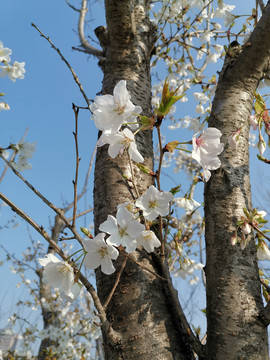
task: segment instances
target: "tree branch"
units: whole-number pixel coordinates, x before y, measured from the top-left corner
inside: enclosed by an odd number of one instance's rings
[[[68,62],[62,54],[60,50],[57,48],[55,46],[50,39],[50,38],[45,36],[37,26],[33,23],[30,25],[32,26],[40,33],[41,37],[45,38],[50,44],[54,50],[58,53],[61,58],[65,63],[71,72],[75,81],[77,84],[87,104],[87,105],[89,109],[90,104],[89,100],[85,93],[81,84],[78,77]]]
[[[79,20],[78,27],[78,32],[81,43],[81,46],[86,50],[84,51],[96,57],[100,60],[105,60],[105,58],[102,51],[97,49],[90,45],[86,38],[84,33],[84,29],[85,17],[88,10],[86,6],[86,0],[82,0],[82,4],[81,7]]]

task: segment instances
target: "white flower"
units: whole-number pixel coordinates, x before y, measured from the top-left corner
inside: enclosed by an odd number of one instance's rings
[[[220,54],[216,53],[212,53],[207,56],[205,62],[206,60],[206,64],[211,63],[216,63],[219,58],[220,58]]]
[[[263,156],[264,151],[265,153],[266,148],[266,144],[262,136],[261,136],[258,143],[258,149],[261,156]]]
[[[214,34],[214,33],[209,30],[207,30],[203,32],[200,38],[200,40],[202,43],[205,42],[209,42],[212,36],[213,38]]]
[[[204,265],[201,263],[195,263],[195,260],[192,260],[188,259],[181,263],[181,265],[180,269],[177,270],[174,275],[176,277],[180,276],[181,278],[186,279],[186,276],[189,275],[189,276],[193,274],[194,270],[199,270],[203,269]]]
[[[55,255],[51,254],[46,254],[45,258],[41,258],[38,260],[41,266],[44,266],[44,276],[49,285],[60,289],[64,294],[68,295],[74,282],[74,272],[72,267],[65,261],[58,259]]]
[[[16,79],[22,79],[24,78],[25,68],[24,70],[25,62],[19,62],[15,61],[12,67],[11,65],[0,66],[1,71],[2,70],[0,74],[0,77],[3,77],[7,75],[14,83]]]
[[[155,247],[159,247],[161,244],[159,240],[156,236],[153,231],[149,230],[146,230],[141,233],[141,234],[137,239],[137,246],[142,246],[148,253],[153,252]]]
[[[32,165],[28,163],[28,159],[33,157],[32,156],[32,155],[35,150],[36,143],[22,142],[18,142],[20,143],[16,144],[17,153],[17,157],[18,157],[17,163],[13,162],[12,163],[13,167],[18,171],[22,171],[27,169],[31,169]]]
[[[126,127],[124,130],[119,132],[115,134],[102,134],[97,143],[97,146],[102,146],[105,144],[109,144],[108,152],[110,156],[110,157],[115,158],[119,153],[122,154],[125,148],[126,149],[127,149],[131,159],[139,163],[143,162],[144,160],[142,156],[139,152],[136,145],[134,136],[132,132],[128,129]]]
[[[228,141],[229,147],[230,145],[233,149],[237,149],[238,145],[240,141],[240,136],[242,128],[241,130],[241,128],[235,131],[229,136]]]
[[[197,101],[201,101],[202,104],[205,104],[208,100],[209,102],[209,97],[203,93],[201,92],[197,92],[193,93],[193,95]]]
[[[10,108],[8,104],[4,102],[0,102],[0,111],[3,110],[10,110]]]
[[[248,222],[244,222],[242,226],[241,224],[241,229],[243,233],[247,235],[251,233],[251,226]]]
[[[268,213],[262,210],[258,211],[257,210],[257,214],[260,216],[258,217],[264,218],[267,214]]]
[[[108,218],[100,225],[99,229],[111,235],[107,238],[107,243],[117,246],[123,245],[128,253],[135,251],[137,244],[136,237],[140,236],[141,232],[145,230],[144,225],[139,223],[139,221],[135,219],[132,213],[128,211],[125,207],[120,207],[117,211],[116,218],[111,215],[108,215]]]
[[[262,240],[260,240],[257,249],[257,256],[258,260],[262,260],[260,261],[266,260],[270,260],[270,251],[266,243]]]
[[[224,19],[224,23],[225,27],[226,27],[230,26],[233,22],[235,18],[236,17],[227,10],[225,10],[225,13],[223,19]]]
[[[211,176],[210,170],[214,170],[218,169],[221,165],[221,163],[217,155],[218,155],[223,151],[224,145],[223,143],[220,143],[220,138],[222,135],[218,129],[210,127],[203,131],[202,134],[197,137],[197,134],[194,135],[192,139],[193,146],[192,157],[203,167],[205,181],[208,181]]]
[[[152,221],[158,217],[159,215],[164,216],[168,214],[169,210],[169,204],[173,199],[173,195],[169,192],[161,192],[152,185],[147,189],[145,194],[139,198],[136,202],[136,206],[143,210],[143,214],[146,220]]]
[[[0,41],[0,60],[1,62],[5,62],[9,63],[10,62],[10,58],[9,54],[10,56],[12,52],[12,50],[8,48],[4,48],[3,43],[4,42]]]
[[[96,98],[94,103],[90,105],[90,108],[93,113],[93,117],[97,128],[107,134],[114,134],[118,132],[123,124],[132,122],[133,123],[136,121],[137,115],[134,114],[140,114],[142,110],[140,106],[135,106],[130,100],[130,95],[126,88],[126,81],[121,79],[114,88],[113,95],[105,95],[97,97]]]
[[[101,271],[108,275],[112,274],[115,270],[115,269],[112,263],[112,259],[116,260],[119,254],[118,250],[110,244],[106,243],[104,239],[105,235],[104,233],[100,233],[93,239],[83,240],[83,245],[87,253],[84,262],[85,266],[91,269],[97,269],[101,264]]]
[[[190,213],[202,205],[196,201],[192,199],[190,199],[183,197],[179,197],[181,198],[175,198],[174,201],[177,206],[185,209],[187,213]]]
[[[77,282],[75,283],[73,283],[71,287],[69,292],[67,293],[60,291],[60,295],[62,298],[63,299],[72,302],[79,296],[82,289],[82,284]]]

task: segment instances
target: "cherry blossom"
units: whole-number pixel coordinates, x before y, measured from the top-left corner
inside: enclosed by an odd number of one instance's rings
[[[0,66],[1,71],[2,70],[0,74],[0,77],[5,77],[6,75],[10,78],[8,79],[12,80],[14,83],[16,79],[22,79],[24,78],[25,68],[24,70],[25,62],[19,62],[15,61],[13,65],[14,66],[8,65]]]
[[[4,102],[0,102],[0,111],[3,110],[10,110],[10,108],[8,104]]]
[[[155,247],[159,247],[161,244],[159,240],[156,236],[153,231],[149,230],[146,230],[141,233],[141,234],[137,239],[137,246],[142,246],[148,253],[153,252]]]
[[[35,150],[36,143],[33,143],[20,141],[16,146],[17,152],[17,159],[18,157],[17,163],[13,162],[12,163],[13,167],[18,171],[28,170],[31,169],[32,165],[28,163],[29,158],[32,158],[32,155]]]
[[[169,213],[169,204],[173,199],[173,195],[169,192],[161,192],[152,185],[151,185],[143,196],[140,197],[136,202],[136,206],[143,210],[143,214],[146,220],[152,221],[158,217],[159,215],[164,216]]]
[[[250,118],[250,125],[252,126],[253,130],[257,130],[258,125],[258,121],[257,120],[256,115],[250,115],[249,120]]]
[[[124,207],[120,207],[117,211],[116,218],[112,215],[108,215],[108,218],[100,225],[99,229],[111,235],[107,238],[107,243],[117,246],[123,245],[128,253],[135,251],[137,244],[136,240],[145,229],[144,225],[134,218],[133,214]]]
[[[183,197],[179,197],[181,198],[175,198],[174,201],[177,206],[185,209],[187,213],[190,213],[202,205],[196,201],[195,200]]]
[[[136,122],[136,114],[140,114],[142,110],[140,106],[135,106],[130,100],[130,95],[126,88],[126,80],[122,80],[118,82],[113,91],[113,95],[105,95],[97,97],[96,98],[94,103],[89,106],[93,114],[93,118],[95,122],[96,127],[100,130],[107,134],[114,134],[118,132],[124,123],[132,123]]]
[[[216,156],[222,152],[224,148],[224,144],[219,142],[222,135],[218,129],[210,127],[205,130],[198,136],[195,134],[192,139],[193,147],[192,156],[203,168],[205,182],[209,180],[211,176],[210,170],[214,170],[218,169],[221,165],[220,159]]]
[[[112,274],[115,270],[115,269],[112,263],[112,259],[116,260],[119,254],[117,249],[111,245],[105,242],[104,237],[107,235],[104,233],[100,233],[93,239],[89,239],[83,240],[83,245],[87,253],[84,262],[85,266],[91,269],[97,269],[101,264],[101,271],[108,275]]]
[[[74,272],[72,266],[67,262],[59,259],[54,255],[50,253],[45,256],[45,257],[38,260],[41,266],[44,266],[44,276],[49,285],[60,289],[66,296],[70,295],[72,285],[74,284]]]
[[[258,260],[262,260],[260,261],[266,260],[270,260],[270,251],[266,243],[262,240],[260,240],[257,249],[257,256]]]
[[[136,145],[134,135],[129,129],[125,128],[124,130],[119,132],[115,134],[102,134],[97,143],[97,146],[102,146],[105,144],[109,144],[108,152],[111,158],[115,158],[118,154],[122,154],[125,149],[127,149],[131,159],[139,163],[143,162],[145,160],[139,152]]]
[[[11,60],[9,55],[11,55],[12,54],[12,50],[8,48],[4,48],[3,42],[1,40],[0,42],[0,61],[3,62],[9,63],[10,61]]]
[[[242,130],[241,128],[235,131],[229,136],[228,141],[229,147],[230,145],[233,149],[237,149],[240,139],[240,135]]]

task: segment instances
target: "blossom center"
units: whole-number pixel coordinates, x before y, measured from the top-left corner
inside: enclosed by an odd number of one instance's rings
[[[100,255],[102,259],[107,255],[108,255],[108,252],[107,247],[101,247],[98,252],[99,252]]]
[[[127,235],[127,228],[125,227],[126,228],[122,228],[118,226],[119,230],[119,233],[121,238],[126,235]]]
[[[69,266],[68,266],[65,264],[60,264],[56,266],[56,269],[58,273],[61,278],[65,278],[68,273],[70,270]]]
[[[157,200],[153,201],[149,201],[149,208],[155,208],[159,205],[157,205]]]
[[[204,141],[202,137],[200,135],[197,139],[196,137],[196,145],[199,147],[203,145],[204,143]]]
[[[123,114],[125,110],[125,106],[121,106],[118,102],[115,102],[115,104],[114,111],[118,113],[120,115],[122,115]]]

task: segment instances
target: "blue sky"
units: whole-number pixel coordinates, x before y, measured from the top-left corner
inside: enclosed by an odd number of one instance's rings
[[[75,168],[75,156],[73,135],[74,127],[74,114],[72,110],[72,103],[85,107],[84,100],[67,68],[46,40],[40,37],[37,31],[30,25],[33,21],[45,35],[50,37],[53,42],[62,52],[78,75],[85,91],[92,100],[101,89],[102,72],[97,65],[97,60],[84,54],[72,50],[72,46],[79,46],[77,31],[78,14],[68,7],[64,0],[12,0],[2,0],[0,16],[0,39],[6,47],[12,49],[12,61],[25,61],[26,74],[24,80],[17,80],[14,84],[7,78],[1,79],[0,92],[6,93],[5,100],[11,107],[10,111],[0,113],[0,146],[8,146],[9,142],[16,143],[28,127],[27,141],[36,142],[36,151],[31,161],[33,167],[31,171],[26,171],[22,174],[50,200],[60,207],[64,202],[72,200]],[[9,171],[0,186],[2,192],[40,224],[49,229],[50,219],[55,215],[38,199]],[[79,185],[83,184],[88,162],[96,142],[97,132],[90,118],[90,112],[81,110],[79,116],[79,143],[81,160]],[[16,310],[14,306],[17,298],[24,295],[24,289],[17,290],[15,286],[19,278],[10,273],[5,263],[0,269],[1,278],[5,280],[1,285],[0,310],[0,329],[4,324],[5,319]],[[19,254],[27,247],[29,235],[25,225],[20,221],[20,225],[16,229],[0,231],[0,242],[11,251]],[[260,193],[256,188],[264,175],[268,170],[267,165],[257,162],[252,150],[251,173],[256,202],[263,205]],[[90,31],[95,41],[94,28],[105,23],[102,2],[96,2],[88,14]],[[4,225],[6,220],[14,215],[8,208],[1,208],[0,226]],[[81,209],[92,204],[92,187],[90,186],[87,196],[79,205]],[[187,112],[195,107],[192,101],[187,104]],[[41,240],[38,234],[31,230],[34,239]],[[202,185],[198,197],[198,202],[202,200]],[[171,132],[167,137],[175,141]],[[250,0],[247,5],[252,6],[254,2]],[[91,215],[85,221],[91,222]],[[94,180],[92,172],[90,183]],[[0,163],[0,174],[2,166]]]

